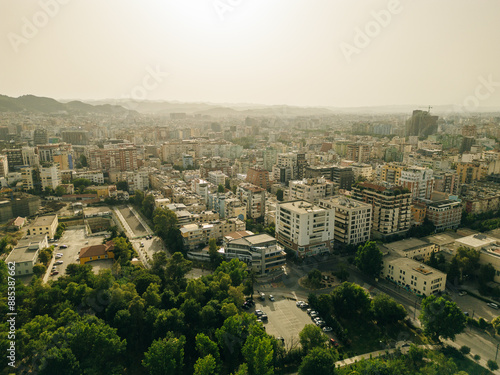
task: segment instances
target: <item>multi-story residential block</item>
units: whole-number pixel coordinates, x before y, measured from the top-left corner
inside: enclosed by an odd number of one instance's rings
[[[72,174],[72,179],[77,179],[81,178],[90,180],[93,184],[104,184],[104,175],[102,171],[95,171],[90,170],[86,171],[77,171]]]
[[[381,165],[380,174],[380,178],[381,180],[392,184],[399,185],[400,183],[401,174],[404,168],[404,165],[397,163],[389,163],[382,166]]]
[[[64,130],[66,131],[61,131],[61,134],[63,141],[69,144],[76,145],[87,145],[89,142],[89,135],[88,131],[82,130]]]
[[[423,264],[415,260],[402,257],[390,256],[383,257],[383,268],[380,276],[391,281],[404,288],[420,296],[428,296],[432,294],[436,294],[445,290],[446,280],[446,274],[429,266]]]
[[[426,205],[423,203],[418,202],[414,202],[411,207],[412,219],[411,225],[422,225],[424,222],[426,215]]]
[[[273,169],[273,180],[286,184],[291,180],[301,179],[304,177],[305,169],[307,164],[305,158],[305,153],[279,153],[277,156],[277,162]]]
[[[13,262],[15,265],[15,274],[19,276],[33,274],[33,266],[38,263],[40,251],[48,246],[47,235],[37,235],[21,239],[18,243],[12,250],[4,262],[8,263]]]
[[[255,168],[248,168],[247,173],[246,181],[254,185],[266,190],[271,186],[269,178],[269,171],[265,169]]]
[[[331,181],[338,185],[339,189],[350,190],[354,181],[354,173],[351,167],[334,166],[332,169],[332,176]]]
[[[255,219],[264,218],[265,214],[265,190],[254,185],[247,183],[243,183],[238,186],[236,194],[237,196],[246,207],[246,211],[249,218]]]
[[[334,232],[334,238],[336,243],[338,242],[341,246],[354,245],[365,242],[370,240],[372,223],[372,205],[341,196],[328,199],[323,199],[319,201],[319,207],[329,209],[333,208],[335,213]]]
[[[9,173],[8,164],[8,160],[6,155],[0,155],[0,178],[2,177],[7,178]]]
[[[334,240],[335,208],[321,208],[306,201],[296,200],[298,201],[283,202],[276,205],[276,238],[282,245],[292,250],[297,256],[301,258],[324,253],[328,253],[332,250]]]
[[[33,143],[35,146],[39,145],[43,145],[48,143],[48,137],[47,130],[42,128],[40,128],[34,130],[33,139]]]
[[[449,193],[449,194],[456,195],[458,194],[459,188],[458,176],[456,171],[451,171],[447,172],[443,171],[434,171],[434,191]]]
[[[353,172],[355,181],[356,180],[360,179],[367,180],[372,180],[373,176],[373,169],[371,165],[370,164],[358,163],[351,163],[350,166]]]
[[[228,259],[238,259],[248,264],[255,272],[258,277],[270,276],[277,277],[283,273],[283,268],[286,263],[286,254],[283,248],[274,237],[267,234],[255,234],[245,231],[231,233],[225,236],[223,244],[225,255]]]
[[[127,171],[131,171],[138,168],[137,151],[136,147],[132,145],[114,145],[118,147],[108,148],[89,147],[86,151],[86,155],[90,170],[104,170],[108,171],[112,170]]]
[[[400,185],[410,190],[412,194],[412,199],[430,199],[434,184],[433,171],[434,170],[421,167],[414,166],[412,167],[408,167],[401,171]]]
[[[201,179],[193,179],[191,182],[191,190],[195,193],[199,195],[203,200],[203,202],[207,203],[210,192],[209,183],[208,181]]]
[[[58,164],[51,164],[53,165],[41,166],[39,169],[40,180],[42,189],[49,188],[54,189],[62,183],[60,176],[60,170]]]
[[[372,204],[373,208],[373,215],[372,232],[375,237],[383,236],[383,237],[396,234],[403,234],[407,232],[411,224],[411,193],[400,186],[387,187],[382,185],[364,182],[357,185],[353,188],[353,198],[357,200]]]
[[[182,156],[183,168],[186,169],[194,166],[194,160],[193,155],[189,154],[183,154]]]
[[[24,166],[38,166],[39,162],[39,158],[36,152],[34,147],[23,147],[19,149],[5,149],[4,151],[7,157],[9,170],[12,171],[17,170]]]
[[[426,215],[429,220],[435,225],[436,231],[443,231],[449,229],[457,229],[460,224],[461,220],[462,212],[462,205],[461,201],[453,200],[442,200],[440,201],[434,202],[427,204],[427,211]]]
[[[217,171],[219,170],[215,171],[212,171],[208,172],[208,181],[212,184],[216,186],[223,185],[221,186],[225,186],[225,181],[227,177],[222,171]]]
[[[213,238],[220,241],[225,236],[236,231],[244,231],[246,223],[238,219],[230,219],[228,220],[215,220],[208,222],[203,221],[198,223],[187,224],[180,227],[180,230],[183,241],[184,248],[190,251],[195,250],[202,246],[206,246],[208,244],[209,240]]]
[[[34,223],[29,226],[29,236],[43,235],[47,235],[49,238],[53,238],[56,232],[58,224],[58,215],[51,215],[49,216],[41,216],[36,219]]]
[[[432,243],[427,242],[416,238],[409,238],[389,243],[384,246],[392,251],[395,255],[420,261],[429,261],[431,257],[432,253],[436,253],[440,250],[439,245]]]
[[[202,178],[207,179],[209,171],[220,171],[227,176],[231,176],[231,168],[230,164],[229,159],[217,156],[208,159],[204,159],[200,161],[200,173]]]
[[[351,143],[347,145],[346,158],[346,159],[351,160],[355,162],[364,163],[370,161],[370,146],[366,144],[352,143]]]
[[[488,168],[486,164],[477,161],[475,162],[467,162],[469,163],[461,162],[457,163],[456,168],[459,180],[459,183],[464,184],[479,180],[486,177],[488,170]]]
[[[303,200],[312,203],[318,203],[319,200],[335,195],[338,191],[338,185],[322,177],[318,178],[312,178],[300,180],[294,180],[289,182],[288,197],[289,200]]]

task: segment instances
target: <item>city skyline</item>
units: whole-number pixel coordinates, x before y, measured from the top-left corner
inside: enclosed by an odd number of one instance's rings
[[[420,2],[416,4],[408,1],[334,2],[319,1],[312,4],[301,1],[192,1],[188,3],[171,1],[117,2],[44,0],[27,4],[0,2],[1,14],[0,32],[3,37],[0,46],[4,52],[0,67],[4,73],[0,79],[1,93],[13,97],[30,94],[63,100],[76,99],[86,100],[121,99],[214,103],[255,103],[266,105],[312,106],[346,108],[394,105],[460,105],[471,111],[486,108],[500,108],[500,72],[498,66],[500,54],[489,42],[499,29],[495,16],[498,5],[493,0],[473,4],[465,1]]]

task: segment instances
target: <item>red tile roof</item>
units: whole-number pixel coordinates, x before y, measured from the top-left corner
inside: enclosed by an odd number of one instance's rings
[[[105,244],[95,245],[82,248],[80,252],[79,258],[92,257],[102,256],[106,255],[108,251],[110,251],[114,250],[114,245],[113,241],[109,241]]]

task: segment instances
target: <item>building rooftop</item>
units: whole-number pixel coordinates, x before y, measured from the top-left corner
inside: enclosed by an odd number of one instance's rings
[[[293,201],[281,203],[278,204],[280,207],[294,212],[295,213],[303,214],[312,212],[317,211],[324,211],[324,209],[305,201],[301,200],[296,200],[298,201]]]
[[[429,243],[420,239],[414,238],[409,238],[386,244],[384,246],[393,251],[400,252],[404,252],[414,250],[414,249],[430,245]]]
[[[114,249],[114,245],[113,241],[109,241],[105,244],[102,244],[85,247],[80,250],[80,253],[79,258],[92,257],[102,256],[106,255],[108,251],[112,251]]]
[[[383,258],[383,262],[398,266],[399,267],[406,267],[410,268],[425,277],[429,277],[431,276],[434,278],[442,274],[445,278],[445,274],[438,270],[429,266],[425,265],[418,261],[409,258],[403,257],[391,256],[387,256]]]
[[[465,237],[461,238],[456,240],[456,242],[459,246],[463,246],[470,247],[476,249],[482,248],[495,243],[499,242],[499,240],[495,238],[491,237],[486,236],[488,235],[482,234],[476,234]]]
[[[46,239],[46,235],[38,235],[25,238],[21,239],[15,248],[11,251],[6,260],[6,262],[14,262],[14,261],[19,263],[23,262],[32,261],[36,257],[37,251],[41,249],[43,245],[42,242]]]
[[[33,226],[48,226],[52,224],[53,222],[53,221],[57,219],[57,215],[51,215],[49,216],[42,216],[38,217],[32,225]]]

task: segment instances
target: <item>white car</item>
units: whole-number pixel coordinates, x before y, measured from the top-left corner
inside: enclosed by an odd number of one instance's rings
[[[59,259],[63,256],[61,255],[57,255],[56,254],[55,259]]]
[[[332,331],[332,328],[328,326],[326,326],[322,328],[323,332],[328,332]]]
[[[56,255],[62,256],[65,254],[61,253],[56,253]]]
[[[59,260],[60,261],[57,261],[53,264],[58,265],[63,264],[63,261]]]
[[[296,304],[297,307],[300,307],[303,303],[304,305],[304,301],[297,301]]]

